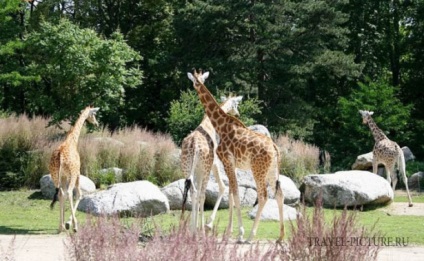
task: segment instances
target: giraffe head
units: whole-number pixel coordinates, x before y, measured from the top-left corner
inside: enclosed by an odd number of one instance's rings
[[[193,83],[195,88],[196,88],[197,80],[198,80],[202,83],[204,83],[207,78],[208,78],[209,74],[209,72],[202,73],[202,69],[201,71],[200,69],[198,73],[194,68],[194,70],[193,74],[189,73],[187,73],[188,77]]]
[[[359,112],[362,116],[363,122],[363,124],[368,124],[368,122],[371,117],[371,114],[372,116],[374,112],[372,111],[367,111],[359,110]]]
[[[88,110],[88,112],[87,121],[97,127],[98,125],[99,127],[99,124],[96,119],[96,117],[95,117],[97,112],[100,108],[96,107],[98,108],[93,108],[90,106],[85,109]]]
[[[238,110],[238,106],[241,101],[243,97],[244,96],[230,97],[232,96],[228,97],[223,96],[222,95],[221,100],[222,103],[220,107],[228,114],[235,116],[240,116],[240,114]]]

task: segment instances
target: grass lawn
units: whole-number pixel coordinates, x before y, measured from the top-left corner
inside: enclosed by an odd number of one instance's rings
[[[52,212],[49,208],[50,200],[42,199],[40,191],[35,191],[21,190],[23,191],[0,192],[0,234],[53,234],[57,233],[59,218],[59,203]],[[375,225],[377,230],[381,232],[385,237],[402,237],[411,244],[424,245],[424,216],[399,216],[387,215],[381,208],[364,211],[358,211],[358,219],[360,224],[370,228]],[[150,224],[154,224],[164,230],[167,230],[179,224],[180,211],[174,211],[168,214],[158,215],[148,219]],[[265,240],[275,240],[278,236],[278,222],[262,221],[259,226],[256,239]],[[228,210],[219,210],[215,222],[219,233],[223,233],[228,223]],[[244,208],[242,212],[246,238],[249,235],[253,221],[246,216],[250,208]],[[330,221],[333,216],[341,213],[341,210],[324,209],[327,222]],[[81,224],[85,221],[86,214],[81,212],[77,212],[77,218]],[[413,200],[416,203],[424,202],[424,195],[414,195]],[[395,197],[395,202],[407,202],[407,197],[400,195]],[[286,237],[290,237],[290,222],[286,222]],[[236,219],[235,217],[233,225],[234,229],[233,235],[236,236],[238,232]],[[211,211],[206,211],[206,218],[210,217]],[[311,213],[314,209],[309,207],[306,212]],[[69,217],[70,214],[69,209],[66,213],[65,218]],[[189,215],[188,211],[185,215]],[[131,222],[130,218],[127,222]]]

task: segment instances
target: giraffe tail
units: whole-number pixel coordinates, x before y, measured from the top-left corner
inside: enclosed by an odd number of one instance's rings
[[[186,202],[188,197],[188,192],[190,189],[191,188],[194,176],[194,171],[196,166],[197,166],[199,155],[199,150],[194,145],[195,150],[194,155],[192,159],[192,164],[190,170],[190,175],[185,181],[184,191],[183,195],[182,206],[181,220],[182,219],[184,215]]]
[[[59,192],[59,188],[61,181],[61,169],[62,165],[61,161],[62,162],[61,156],[59,153],[59,173],[58,184],[55,186],[57,186],[55,190],[55,195],[54,193],[53,199],[50,205],[50,207],[51,211],[54,207],[55,203],[59,200],[58,196]]]

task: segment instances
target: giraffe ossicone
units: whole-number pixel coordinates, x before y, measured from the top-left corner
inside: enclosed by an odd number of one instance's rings
[[[234,168],[245,169],[251,169],[256,183],[258,198],[258,210],[253,225],[252,230],[247,241],[251,241],[256,234],[262,211],[268,198],[266,187],[268,183],[275,192],[279,210],[280,230],[279,242],[283,240],[284,234],[283,209],[284,195],[278,181],[279,177],[279,170],[280,156],[278,148],[270,138],[262,134],[257,133],[249,129],[238,119],[225,113],[220,107],[212,95],[202,81],[201,76],[195,70],[193,74],[188,73],[189,78],[193,81],[194,87],[198,94],[199,98],[202,103],[206,113],[210,120],[220,139],[216,152],[223,165],[229,180],[229,224],[227,228],[228,233],[232,233],[232,220],[233,204],[236,208],[239,227],[239,232],[238,241],[243,243],[244,229],[242,222],[240,206],[240,199],[238,193],[238,186]]]
[[[375,112],[363,110],[359,110],[364,124],[368,125],[373,135],[375,142],[373,150],[373,159],[372,163],[373,169],[373,173],[377,174],[379,164],[383,164],[385,168],[386,172],[386,176],[387,180],[392,187],[393,191],[395,191],[396,185],[398,180],[397,175],[395,171],[395,166],[396,164],[402,176],[406,189],[409,203],[409,207],[413,207],[412,199],[409,191],[407,179],[406,174],[406,165],[404,155],[402,150],[399,145],[395,142],[390,140],[377,125],[371,117]]]
[[[56,201],[60,201],[60,212],[59,233],[70,228],[72,222],[73,230],[76,232],[78,228],[77,220],[75,216],[76,211],[81,198],[81,192],[79,183],[80,175],[80,159],[77,147],[81,130],[86,120],[95,126],[99,125],[95,117],[99,108],[93,108],[89,106],[80,112],[81,113],[74,125],[68,133],[66,138],[57,149],[53,151],[49,166],[51,177],[56,188],[56,192],[51,203],[50,207],[53,208]],[[66,224],[64,222],[65,205],[66,195],[70,203],[71,216]],[[73,193],[74,187],[76,190],[76,200],[74,205],[73,198]]]

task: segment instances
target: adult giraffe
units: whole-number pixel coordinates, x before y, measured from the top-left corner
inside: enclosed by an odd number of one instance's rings
[[[181,166],[183,174],[186,178],[181,217],[183,217],[185,209],[185,205],[189,189],[191,194],[192,202],[191,223],[190,227],[193,233],[198,225],[198,217],[200,214],[200,228],[204,233],[204,208],[206,188],[211,170],[219,187],[219,194],[212,213],[206,225],[207,228],[212,229],[214,219],[224,193],[225,186],[221,178],[222,174],[218,165],[222,164],[216,154],[217,145],[218,143],[217,134],[206,114],[200,125],[183,140],[181,148]],[[242,99],[242,95],[237,97],[221,97],[222,104],[220,106],[223,111],[231,115],[239,116],[238,105]],[[208,78],[209,74],[208,72],[204,74],[199,74],[199,79],[203,82]]]
[[[192,82],[204,107],[205,111],[218,135],[220,139],[217,149],[217,155],[222,162],[229,181],[229,189],[230,193],[229,204],[229,209],[230,221],[227,229],[228,233],[232,231],[232,213],[234,204],[237,210],[239,229],[238,241],[243,243],[244,229],[242,223],[240,204],[240,199],[238,193],[238,187],[235,172],[235,168],[244,169],[251,169],[255,180],[258,196],[258,209],[251,232],[247,240],[249,242],[254,238],[259,224],[261,213],[268,198],[266,186],[268,182],[276,193],[279,210],[280,228],[280,235],[277,242],[282,242],[284,235],[283,210],[284,197],[279,182],[279,162],[280,156],[277,146],[273,143],[272,139],[262,134],[257,133],[249,129],[240,121],[236,118],[225,113],[220,107],[209,91],[200,79],[201,75],[194,70],[194,75],[188,72],[188,77]]]
[[[372,163],[373,167],[373,173],[377,174],[378,166],[379,163],[384,164],[386,171],[387,180],[392,186],[394,192],[396,185],[398,179],[395,170],[395,166],[396,162],[405,184],[409,202],[409,207],[413,206],[412,200],[409,191],[407,179],[405,169],[405,161],[403,152],[399,145],[395,142],[390,140],[377,125],[371,117],[374,112],[370,111],[359,110],[363,120],[363,124],[368,125],[374,137],[375,143],[373,150],[373,159]]]

